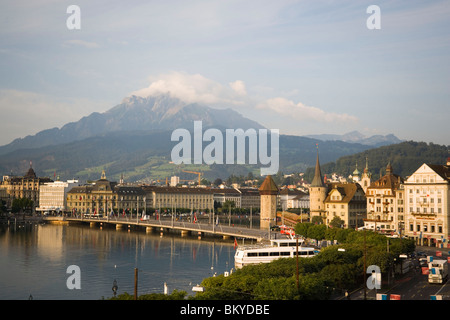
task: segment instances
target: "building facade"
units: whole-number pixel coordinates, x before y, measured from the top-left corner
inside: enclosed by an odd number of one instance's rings
[[[3,199],[6,203],[6,207],[11,207],[14,199],[22,198],[26,198],[32,200],[34,208],[33,209],[39,206],[39,196],[40,186],[45,183],[52,182],[51,178],[43,177],[38,177],[32,167],[30,162],[30,168],[24,176],[4,176],[0,186],[0,188],[4,189],[6,194]]]
[[[213,188],[209,189],[213,194],[214,201],[222,205],[225,201],[234,202],[235,208],[241,208],[241,193],[238,189],[234,188]]]
[[[148,208],[160,209],[163,208],[172,208],[176,209],[179,208],[197,210],[208,210],[212,211],[214,208],[214,199],[213,194],[208,188],[180,187],[171,187],[149,186],[143,186],[142,188],[146,196],[146,203]]]
[[[117,184],[106,179],[105,171],[103,171],[101,178],[93,183],[81,186],[73,187],[67,194],[67,211],[76,214],[83,214],[104,215],[113,213],[118,214],[129,214],[138,212],[140,214],[145,213],[147,205],[146,193],[142,188],[138,186]]]
[[[363,220],[366,215],[366,198],[363,190],[359,183],[333,183],[329,185],[329,192],[324,202],[325,210],[325,224],[329,225],[334,218],[337,217],[343,221],[342,227],[355,229],[364,224]]]
[[[279,202],[282,210],[285,210],[293,208],[300,208],[305,209],[309,208],[309,195],[303,191],[293,188],[285,187],[280,190],[279,195]]]
[[[386,174],[379,179],[371,183],[366,192],[367,204],[367,219],[365,219],[364,224],[367,229],[374,230],[381,233],[400,236],[404,235],[405,211],[405,199],[404,180],[399,176],[393,173],[393,168],[389,163],[386,168]]]
[[[39,198],[39,207],[35,210],[41,212],[54,213],[65,212],[68,210],[67,205],[67,192],[71,190],[75,186],[77,186],[78,182],[77,180],[70,180],[66,182],[61,181],[49,182],[40,185]]]
[[[405,232],[406,236],[415,239],[418,245],[431,246],[445,248],[449,248],[450,232],[449,228],[450,218],[450,157],[445,165],[422,164],[405,182],[405,191],[406,203]]]

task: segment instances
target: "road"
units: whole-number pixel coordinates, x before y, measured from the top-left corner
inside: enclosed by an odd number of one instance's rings
[[[443,284],[432,284],[428,283],[427,275],[423,275],[418,265],[418,259],[413,259],[412,261],[415,267],[405,275],[397,276],[397,278],[393,279],[393,283],[390,288],[384,288],[379,290],[371,289],[373,290],[366,289],[366,300],[375,300],[377,293],[387,294],[388,301],[392,295],[399,295],[401,300],[430,300],[433,295],[441,295],[443,300],[450,300],[450,281],[448,281]],[[427,247],[417,247],[415,252],[423,252],[434,257],[434,259],[445,259],[449,256],[448,249],[439,249]],[[364,290],[360,290],[350,294],[350,300],[364,300]],[[436,251],[442,251],[442,257],[436,256]]]

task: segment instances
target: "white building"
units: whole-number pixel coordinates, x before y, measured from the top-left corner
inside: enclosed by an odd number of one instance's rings
[[[67,204],[66,200],[67,196],[67,192],[73,187],[78,185],[78,180],[69,180],[66,182],[61,181],[49,182],[44,184],[40,186],[39,195],[39,206],[35,211],[52,212],[64,212],[67,208]]]
[[[423,163],[405,182],[405,193],[406,201],[405,205],[406,211],[405,228],[405,232],[408,237],[415,239],[418,245],[433,246],[443,248],[449,248],[450,232],[449,228],[450,220],[450,158],[448,158],[446,165],[435,165]]]
[[[179,176],[172,176],[170,181],[170,185],[171,187],[175,187],[180,183],[180,179]]]

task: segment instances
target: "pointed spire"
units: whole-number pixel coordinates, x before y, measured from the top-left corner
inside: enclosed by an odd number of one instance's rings
[[[391,175],[393,171],[392,166],[390,162],[390,160],[386,168],[386,175]]]
[[[323,183],[321,171],[320,167],[319,158],[318,144],[316,144],[317,148],[317,156],[316,161],[315,174],[311,184],[310,187],[324,187],[324,183]]]

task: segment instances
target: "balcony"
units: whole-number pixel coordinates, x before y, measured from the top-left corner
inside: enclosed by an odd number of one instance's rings
[[[429,218],[433,217],[433,218],[437,216],[437,214],[436,213],[432,213],[416,212],[413,211],[409,213],[415,217],[420,217]]]

